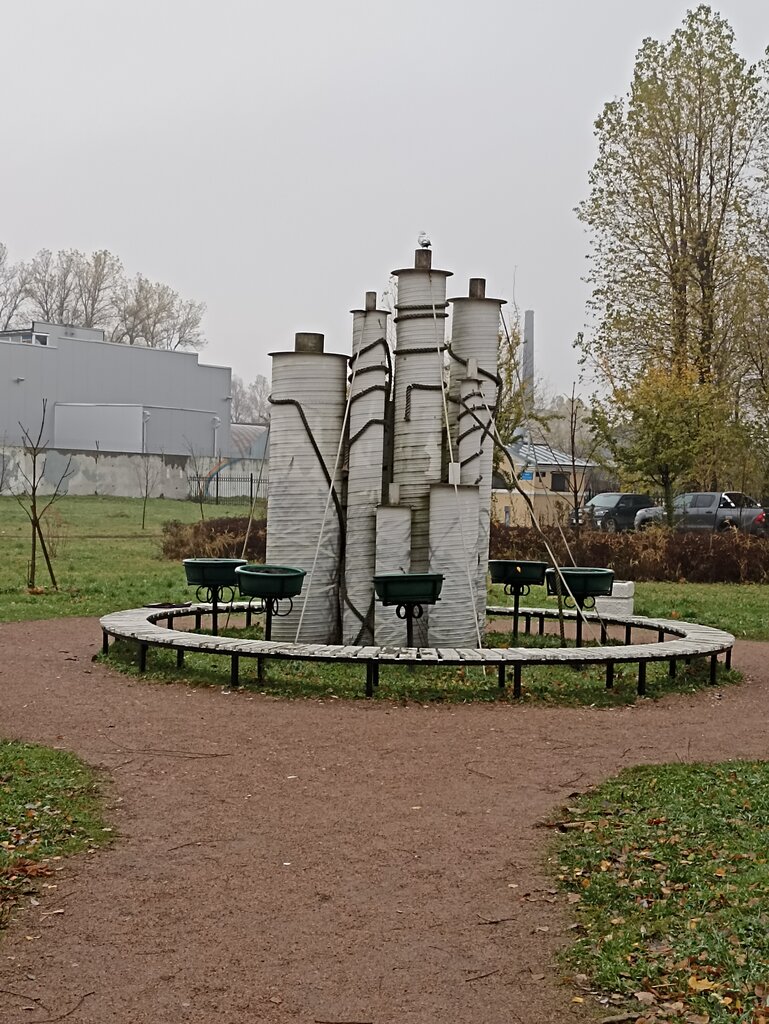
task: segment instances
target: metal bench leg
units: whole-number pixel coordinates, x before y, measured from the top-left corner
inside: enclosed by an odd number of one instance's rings
[[[365,689],[366,698],[371,699],[373,695],[374,686],[378,686],[378,663],[370,661],[366,663],[366,691]]]
[[[606,689],[612,689],[614,684],[614,662],[609,661],[606,665]]]
[[[638,673],[637,692],[639,696],[644,696],[646,693],[646,661],[640,661],[638,667]]]
[[[718,657],[716,653],[713,653],[710,658],[710,674],[709,681],[710,685],[715,685],[716,683],[718,661]]]
[[[146,670],[148,645],[144,643],[139,643],[139,672],[143,674]]]
[[[231,662],[230,685],[232,687],[237,687],[239,682],[239,655],[231,655]]]
[[[606,644],[608,636],[607,632],[607,628],[604,622],[601,622],[600,633],[600,641],[602,645]]]
[[[521,664],[518,662],[514,662],[514,675],[513,694],[514,698],[521,698]]]
[[[545,623],[545,615],[539,615],[539,636],[544,635]]]
[[[107,656],[109,652],[109,637],[106,631],[103,630],[102,645],[102,655]]]
[[[632,642],[632,625],[625,625],[625,645],[630,645]]]
[[[677,662],[676,658],[671,658],[669,664],[669,677],[672,679],[676,677],[677,671]]]
[[[506,667],[505,663],[500,663],[498,667],[498,686],[500,690],[504,691],[506,687]]]
[[[184,656],[185,652],[182,648],[178,648],[176,652],[176,666],[179,670],[183,667],[184,663]]]
[[[264,672],[263,657],[259,656],[257,659],[257,682],[261,685],[264,681]]]
[[[732,648],[728,648],[726,652],[725,662],[725,666],[727,670],[731,669],[732,655]]]

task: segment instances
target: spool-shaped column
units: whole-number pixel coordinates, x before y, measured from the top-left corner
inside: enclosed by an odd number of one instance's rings
[[[267,563],[303,568],[307,574],[302,592],[289,616],[273,618],[272,639],[295,641],[300,617],[303,619],[299,641],[333,643],[340,641],[341,621],[339,590],[343,549],[341,491],[341,466],[334,470],[345,414],[347,356],[323,353],[323,335],[297,334],[295,351],[272,353],[272,373],[270,447],[270,481],[267,517]],[[330,487],[332,496],[324,519]]]
[[[412,536],[411,567],[414,572],[426,572],[429,560],[429,485],[441,481],[444,408],[443,386],[446,307],[446,281],[451,272],[431,269],[431,251],[422,248],[415,253],[415,267],[393,271],[398,280],[397,298],[393,440],[393,481],[400,485],[400,502],[412,508]]]
[[[460,480],[463,485],[472,485],[478,487],[479,497],[478,536],[477,545],[478,561],[476,575],[476,612],[481,633],[485,627],[485,615],[487,596],[487,576],[490,530],[490,511],[492,488],[493,454],[493,422],[490,416],[491,407],[486,402],[480,378],[466,378],[460,385],[458,412],[457,455],[460,465]]]
[[[501,307],[506,300],[485,297],[485,279],[475,277],[469,281],[468,297],[452,298],[452,328],[450,370],[450,411],[457,418],[452,421],[452,442],[459,448],[466,430],[474,429],[468,440],[478,448],[477,457],[461,477],[462,482],[475,483],[479,489],[479,508],[477,602],[480,628],[485,627],[486,584],[487,578],[490,528],[490,516],[494,447],[493,421],[498,397],[498,362]],[[459,393],[468,374],[468,366],[478,375],[480,387],[466,391],[471,406],[462,406]],[[465,455],[454,455],[461,462],[471,454],[464,445]],[[484,424],[479,434],[476,429],[479,419]],[[477,392],[470,398],[471,390]]]
[[[493,412],[496,406],[500,321],[500,310],[506,300],[485,297],[485,279],[475,277],[469,281],[469,294],[465,297],[458,297],[448,300],[452,305],[452,321],[450,355],[450,388],[452,427],[452,445],[456,436],[456,417],[461,381],[468,376],[468,362],[473,359],[483,385],[484,398]]]
[[[376,292],[366,294],[366,309],[353,311],[353,352],[350,362],[350,414],[347,492],[347,530],[345,560],[345,586],[343,616],[343,643],[373,645],[375,600],[373,577],[376,570],[376,509],[382,500],[385,417],[390,388],[390,355],[387,339],[387,311],[376,309]]]
[[[410,572],[411,533],[411,509],[401,505],[389,505],[376,508],[376,573]],[[380,646],[406,646],[406,628],[404,622],[398,619],[395,608],[377,602],[375,610],[375,643]]]
[[[464,485],[438,484],[430,488],[430,548],[429,571],[444,574],[444,581],[439,602],[431,606],[428,627],[428,642],[430,646],[466,647],[478,647],[478,634],[474,609],[477,580],[478,555],[477,550],[479,513],[479,496],[477,487]]]

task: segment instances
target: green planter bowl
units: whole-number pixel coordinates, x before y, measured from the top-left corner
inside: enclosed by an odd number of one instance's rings
[[[579,601],[591,597],[611,595],[614,579],[614,573],[611,569],[592,567],[560,567],[560,572],[575,600]],[[546,574],[547,593],[552,596],[557,594],[556,585],[556,570],[548,567]],[[565,598],[568,594],[562,586]]]
[[[541,585],[545,584],[545,574],[549,563],[538,561],[500,560],[490,560],[489,565],[492,583],[501,584],[508,586]]]
[[[406,603],[421,604],[434,604],[439,598],[444,578],[443,574],[394,573],[374,575],[375,592],[383,605],[398,605]]]
[[[306,573],[304,570],[292,567],[272,565],[243,564],[235,570],[237,582],[241,595],[250,597],[282,599],[295,597],[300,594]]]
[[[236,567],[247,564],[247,560],[243,559],[223,558],[190,558],[183,561],[188,585],[201,586],[224,586],[235,587],[236,583],[235,572]]]

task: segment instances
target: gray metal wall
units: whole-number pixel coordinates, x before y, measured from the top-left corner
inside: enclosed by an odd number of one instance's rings
[[[149,412],[146,433],[147,451],[186,454],[191,443],[199,454],[214,454],[214,427],[216,426],[216,449],[226,455],[231,454],[230,419],[231,370],[227,367],[199,366],[197,354],[159,350],[59,336],[44,347],[0,340],[0,442],[17,445],[22,441],[19,422],[36,435],[40,422],[43,398],[48,404],[44,441],[54,442],[56,404],[143,405]],[[98,417],[92,416],[87,432],[97,435],[84,440],[84,447],[105,449],[91,423],[98,426]]]

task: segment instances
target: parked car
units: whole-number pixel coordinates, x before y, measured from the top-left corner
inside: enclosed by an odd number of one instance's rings
[[[730,491],[726,492],[689,492],[675,497],[673,505],[673,523],[680,530],[698,530],[721,531],[731,529],[738,529],[757,536],[766,536],[769,523],[764,509],[759,502],[741,492]],[[635,529],[641,530],[654,525],[660,525],[666,521],[665,510],[660,505],[640,510],[635,517]]]
[[[633,529],[636,513],[655,504],[647,494],[621,493],[604,492],[595,496],[582,507],[571,512],[569,520],[571,526],[576,526],[578,522],[583,527],[600,529],[606,532],[616,532]]]

